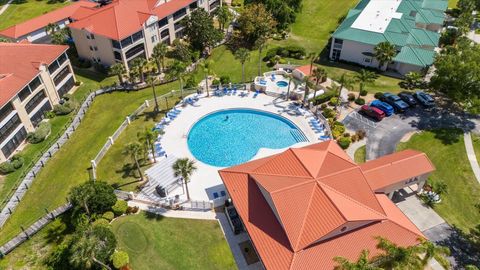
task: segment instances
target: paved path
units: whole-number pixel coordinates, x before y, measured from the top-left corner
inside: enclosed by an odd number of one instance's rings
[[[350,147],[346,151],[349,156],[352,160],[355,160],[355,152],[361,147],[366,145],[366,140],[364,139],[360,141],[358,141],[356,142],[351,144]]]
[[[469,132],[465,132],[464,135],[464,142],[467,154],[471,167],[478,182],[480,183],[480,167],[476,157],[472,142],[471,133]]]
[[[13,1],[14,0],[9,0],[6,4],[1,7],[0,11],[0,15],[4,13],[5,11],[10,5]]]
[[[163,208],[150,205],[145,203],[129,201],[128,205],[133,207],[135,206],[139,207],[139,209],[167,217],[176,218],[194,219],[209,220],[216,220],[216,214],[212,211],[205,212],[201,211],[194,211],[174,210],[170,210]]]

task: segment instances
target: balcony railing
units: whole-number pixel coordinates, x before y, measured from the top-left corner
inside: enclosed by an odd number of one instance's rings
[[[70,67],[66,66],[55,76],[54,80],[55,86],[58,86],[60,82],[61,82],[71,73],[69,68]]]

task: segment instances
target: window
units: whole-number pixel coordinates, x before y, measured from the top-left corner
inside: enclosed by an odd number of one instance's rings
[[[56,60],[58,61],[60,65],[64,63],[67,59],[67,55],[64,53]]]
[[[45,91],[40,91],[40,92],[30,99],[25,106],[25,110],[29,113],[33,111],[46,97]]]
[[[54,61],[53,63],[49,65],[48,69],[50,74],[54,73],[59,67],[59,65],[57,61]]]
[[[113,48],[120,49],[121,49],[121,47],[120,42],[119,42],[116,40],[111,40]]]
[[[343,45],[343,40],[341,39],[335,39],[334,44],[338,44]]]
[[[156,24],[153,24],[149,26],[150,33],[154,33],[156,30]]]
[[[132,35],[133,42],[134,42],[142,38],[143,38],[143,32],[141,31],[138,32]]]
[[[166,29],[164,30],[160,33],[161,39],[165,39],[164,38],[169,36],[169,29]]]
[[[65,77],[66,77],[70,74],[70,70],[68,66],[66,66],[55,76],[54,80],[55,86],[59,86],[57,85],[62,82]]]
[[[40,78],[37,76],[36,78],[32,80],[29,84],[29,86],[32,92],[40,86],[41,84]]]
[[[180,22],[178,22],[174,24],[174,29],[177,30],[183,28],[183,24]]]
[[[190,4],[189,7],[192,11],[193,10],[197,8],[198,6],[197,2],[194,2]]]
[[[14,109],[11,103],[10,102],[6,104],[0,109],[0,122],[4,120]]]
[[[30,119],[32,123],[36,128],[40,122],[45,118],[45,112],[52,110],[51,104],[48,102],[46,102]]]
[[[179,10],[173,14],[173,16],[174,20],[175,20],[179,19],[185,15],[186,15],[186,8],[181,8],[183,9]]]
[[[126,47],[132,44],[133,43],[131,37],[128,37],[122,40],[121,41],[121,45],[122,49],[124,47]]]
[[[89,46],[90,51],[93,51],[94,50],[93,46]]]
[[[5,157],[9,157],[16,149],[25,139],[27,135],[26,129],[22,127],[8,143],[1,149]]]
[[[168,19],[166,18],[164,18],[158,22],[158,24],[159,28],[160,28],[168,24]]]
[[[367,63],[371,63],[371,59],[369,58],[364,58],[364,62]]]
[[[22,101],[26,99],[31,93],[29,86],[28,85],[24,87],[18,94],[19,99]]]
[[[156,35],[153,35],[151,38],[152,43],[156,43],[158,39]]]
[[[12,118],[7,121],[0,129],[0,142],[3,142],[21,123],[20,119],[17,113]]]
[[[72,76],[61,88],[57,91],[60,97],[62,97],[71,90],[74,86],[75,82]]]
[[[96,39],[95,38],[94,34],[90,34],[90,38],[92,39]]]
[[[125,53],[125,57],[128,59],[134,56],[143,51],[144,51],[144,45],[143,43],[135,46],[130,49]]]
[[[114,58],[117,60],[121,61],[122,60],[122,56],[120,52],[114,51]]]

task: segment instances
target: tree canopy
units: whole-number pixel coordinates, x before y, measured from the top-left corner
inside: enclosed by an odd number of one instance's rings
[[[184,18],[182,22],[185,28],[186,37],[193,49],[197,51],[203,51],[205,48],[213,46],[222,40],[223,36],[223,32],[218,29],[214,27],[213,19],[206,10],[200,8],[195,10],[188,16]]]
[[[114,189],[109,185],[105,182],[99,181],[93,182],[89,181],[79,186],[75,187],[71,190],[69,195],[69,199],[74,208],[84,210],[88,215],[95,214],[101,214],[111,209],[111,207],[115,204],[117,199],[114,193]]]
[[[245,3],[250,4],[256,3],[257,4],[263,4],[268,12],[270,12],[277,23],[277,28],[280,30],[285,30],[291,23],[295,22],[297,14],[302,8],[302,0],[246,0]]]
[[[256,42],[260,39],[264,39],[270,36],[274,30],[277,23],[270,13],[268,12],[263,4],[248,4],[243,10],[237,20],[238,24],[239,31],[240,37],[240,41],[244,42],[247,46],[255,46]]]

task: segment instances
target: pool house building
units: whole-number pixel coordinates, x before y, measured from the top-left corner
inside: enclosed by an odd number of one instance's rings
[[[363,66],[393,71],[403,75],[411,71],[421,72],[433,64],[435,50],[439,43],[440,33],[446,16],[445,12],[448,6],[448,0],[361,0],[356,7],[350,10],[344,20],[332,36],[329,55],[331,60],[350,62]],[[375,46],[382,42],[389,42],[395,46],[397,53],[392,62],[380,67],[374,56]]]

